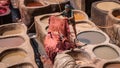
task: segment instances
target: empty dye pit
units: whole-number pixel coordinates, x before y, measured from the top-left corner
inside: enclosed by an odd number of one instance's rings
[[[111,47],[107,46],[101,46],[94,49],[94,54],[98,57],[104,59],[109,59],[107,60],[111,59],[115,59],[119,57],[119,56],[116,50]]]
[[[22,63],[24,64],[21,64],[9,67],[7,68],[34,68],[31,64],[27,63]]]
[[[120,68],[120,63],[112,63],[105,65],[105,67],[103,68]]]
[[[90,56],[86,53],[78,51],[70,51],[72,52],[67,52],[67,54],[69,54],[76,62],[76,64],[80,65],[89,64],[90,58]]]
[[[18,46],[24,43],[26,41],[21,37],[8,37],[4,38],[0,38],[0,47],[11,47]]]
[[[115,8],[119,8],[120,6],[118,3],[114,2],[100,2],[102,3],[98,3],[96,7],[100,9],[105,11],[109,11]]]
[[[15,49],[17,50],[12,50],[3,52],[0,58],[0,61],[4,63],[12,64],[17,63],[20,61],[24,60],[24,59],[27,55],[24,51],[20,50]]]
[[[30,2],[25,6],[30,7],[34,7],[39,6],[43,6],[43,4],[42,3],[33,1],[34,2]]]
[[[98,44],[102,43],[106,41],[106,39],[105,35],[100,32],[94,31],[85,31],[83,32],[82,32],[77,35],[77,39],[81,42],[87,44]]]

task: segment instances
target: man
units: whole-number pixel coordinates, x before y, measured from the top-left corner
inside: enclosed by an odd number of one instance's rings
[[[67,19],[68,19],[69,24],[72,24],[75,35],[76,38],[77,36],[75,25],[75,22],[73,12],[71,9],[71,6],[68,4],[65,5],[65,10],[60,14]]]

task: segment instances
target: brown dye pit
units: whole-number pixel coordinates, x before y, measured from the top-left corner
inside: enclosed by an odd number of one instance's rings
[[[23,64],[21,64],[9,67],[7,68],[34,68],[31,64],[25,63]]]
[[[13,63],[17,63],[19,61],[25,60],[24,59],[27,55],[24,51],[20,50],[14,50],[12,51],[7,51],[2,54],[1,57],[0,61],[4,63],[12,64]]]
[[[120,63],[114,63],[112,64],[112,63],[107,65],[103,68],[120,68]]]
[[[34,7],[39,6],[43,6],[43,4],[38,2],[32,1],[34,2],[30,2],[25,6],[30,7]]]
[[[118,16],[115,17],[119,19],[120,19],[120,15]]]
[[[77,35],[77,39],[81,42],[87,44],[99,44],[105,42],[106,38],[107,37],[103,36],[105,35],[99,32],[93,31],[85,31]]]
[[[21,37],[9,37],[7,38],[1,38],[0,41],[0,47],[11,47],[18,46],[24,43],[25,40]]]
[[[100,46],[102,47],[98,47],[94,49],[94,54],[98,57],[104,59],[114,59],[120,56],[118,54],[113,48],[106,46]]]
[[[7,11],[7,9],[3,7],[0,7],[0,15],[6,13]]]
[[[84,14],[80,13],[74,13],[74,16],[75,20],[84,20],[85,18]]]
[[[69,52],[66,54],[68,54],[72,57],[73,57],[74,60],[75,58],[76,64],[82,65],[91,63],[89,62],[90,60],[90,58],[88,54],[83,52],[71,51],[73,52]]]
[[[120,8],[120,5],[118,3],[114,2],[102,2],[98,4],[97,5],[96,7],[102,10],[109,11],[115,8]]]

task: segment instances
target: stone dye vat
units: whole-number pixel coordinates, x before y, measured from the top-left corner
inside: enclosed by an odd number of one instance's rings
[[[106,29],[107,34],[110,36],[111,40],[115,41],[116,37],[116,33],[115,32],[117,31],[113,31],[115,30],[113,29],[117,27],[112,25],[117,24],[119,24],[120,20],[119,15],[120,17],[120,8],[115,8],[117,9],[114,9],[110,11],[109,12],[106,20],[106,24],[107,26],[111,26],[111,27]]]
[[[0,36],[7,36],[10,35],[8,36],[12,35],[23,34],[21,33],[26,34],[27,29],[24,24],[16,23],[11,23],[13,24],[9,24],[1,25],[0,28]]]
[[[19,36],[14,37],[16,36],[12,37],[0,38],[0,47],[13,47],[22,45],[25,41],[24,38],[23,38]],[[14,44],[13,45],[13,43],[14,43]]]
[[[13,64],[23,60],[25,59],[27,55],[25,51],[17,49],[13,50],[15,49],[11,50],[4,51],[1,55],[0,60],[0,62],[9,64]]]
[[[109,38],[104,32],[100,31],[88,31],[90,30],[81,32],[77,35],[77,39],[81,42],[87,44],[93,44],[91,45],[100,44],[106,42],[106,41],[109,42]]]
[[[30,43],[29,38],[26,33],[27,29],[25,25],[20,23],[13,23],[15,24],[11,24],[1,25],[0,28],[0,35],[1,33],[0,40],[0,63],[4,64],[3,65],[3,67],[1,67],[1,68],[5,67],[3,68],[8,68],[15,65],[15,67],[14,68],[18,65],[21,65],[21,63],[31,63],[31,65],[27,65],[27,64],[20,67],[23,68],[38,68],[36,63],[35,61],[34,52],[32,48]]]
[[[106,23],[106,16],[108,15],[108,11],[109,11],[115,8],[119,8],[120,6],[120,4],[116,2],[110,1],[111,2],[103,1],[97,1],[99,2],[95,2],[92,4],[91,15],[92,21],[99,27],[105,31],[105,30],[103,29],[108,28],[111,26],[107,26]]]
[[[31,65],[33,64],[27,63],[24,63],[20,64],[8,67],[9,68],[35,68]]]
[[[65,5],[67,3],[69,3],[69,1],[65,1],[61,3],[55,3],[57,4],[49,3],[49,0],[45,1],[45,0],[44,1],[36,0],[21,0],[20,3],[20,10],[21,14],[22,18],[21,16],[23,22],[29,27],[34,21],[34,17],[39,15],[51,13],[55,12],[59,12],[57,11],[61,9],[57,8],[60,7],[58,5],[60,4],[63,11],[64,4]],[[57,1],[59,0],[55,0]]]
[[[120,67],[120,63],[118,62],[112,62],[110,63],[106,63],[103,68],[119,68]]]
[[[99,29],[97,27],[93,22],[89,21],[80,21],[76,22],[76,28],[77,34],[81,32],[82,31],[90,30],[91,29],[97,29],[95,30]],[[72,25],[70,25],[70,29],[72,33],[74,33]]]
[[[12,21],[11,13],[9,12],[11,12],[9,8],[6,6],[0,6],[0,22],[1,26],[3,24],[11,23]]]
[[[100,46],[95,48],[94,49],[93,51],[96,56],[102,59],[104,59],[109,60],[118,58],[119,56],[118,52],[113,48],[109,46],[103,45]]]
[[[65,54],[67,54],[71,56],[75,61],[77,65],[82,65],[89,64],[91,60],[89,59],[91,59],[88,53],[83,51],[81,51],[78,49],[71,51],[66,51]]]

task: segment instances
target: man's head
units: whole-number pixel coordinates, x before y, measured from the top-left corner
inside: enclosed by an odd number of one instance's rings
[[[70,9],[71,11],[71,8],[69,4],[66,4],[65,6],[65,10],[68,12]]]

